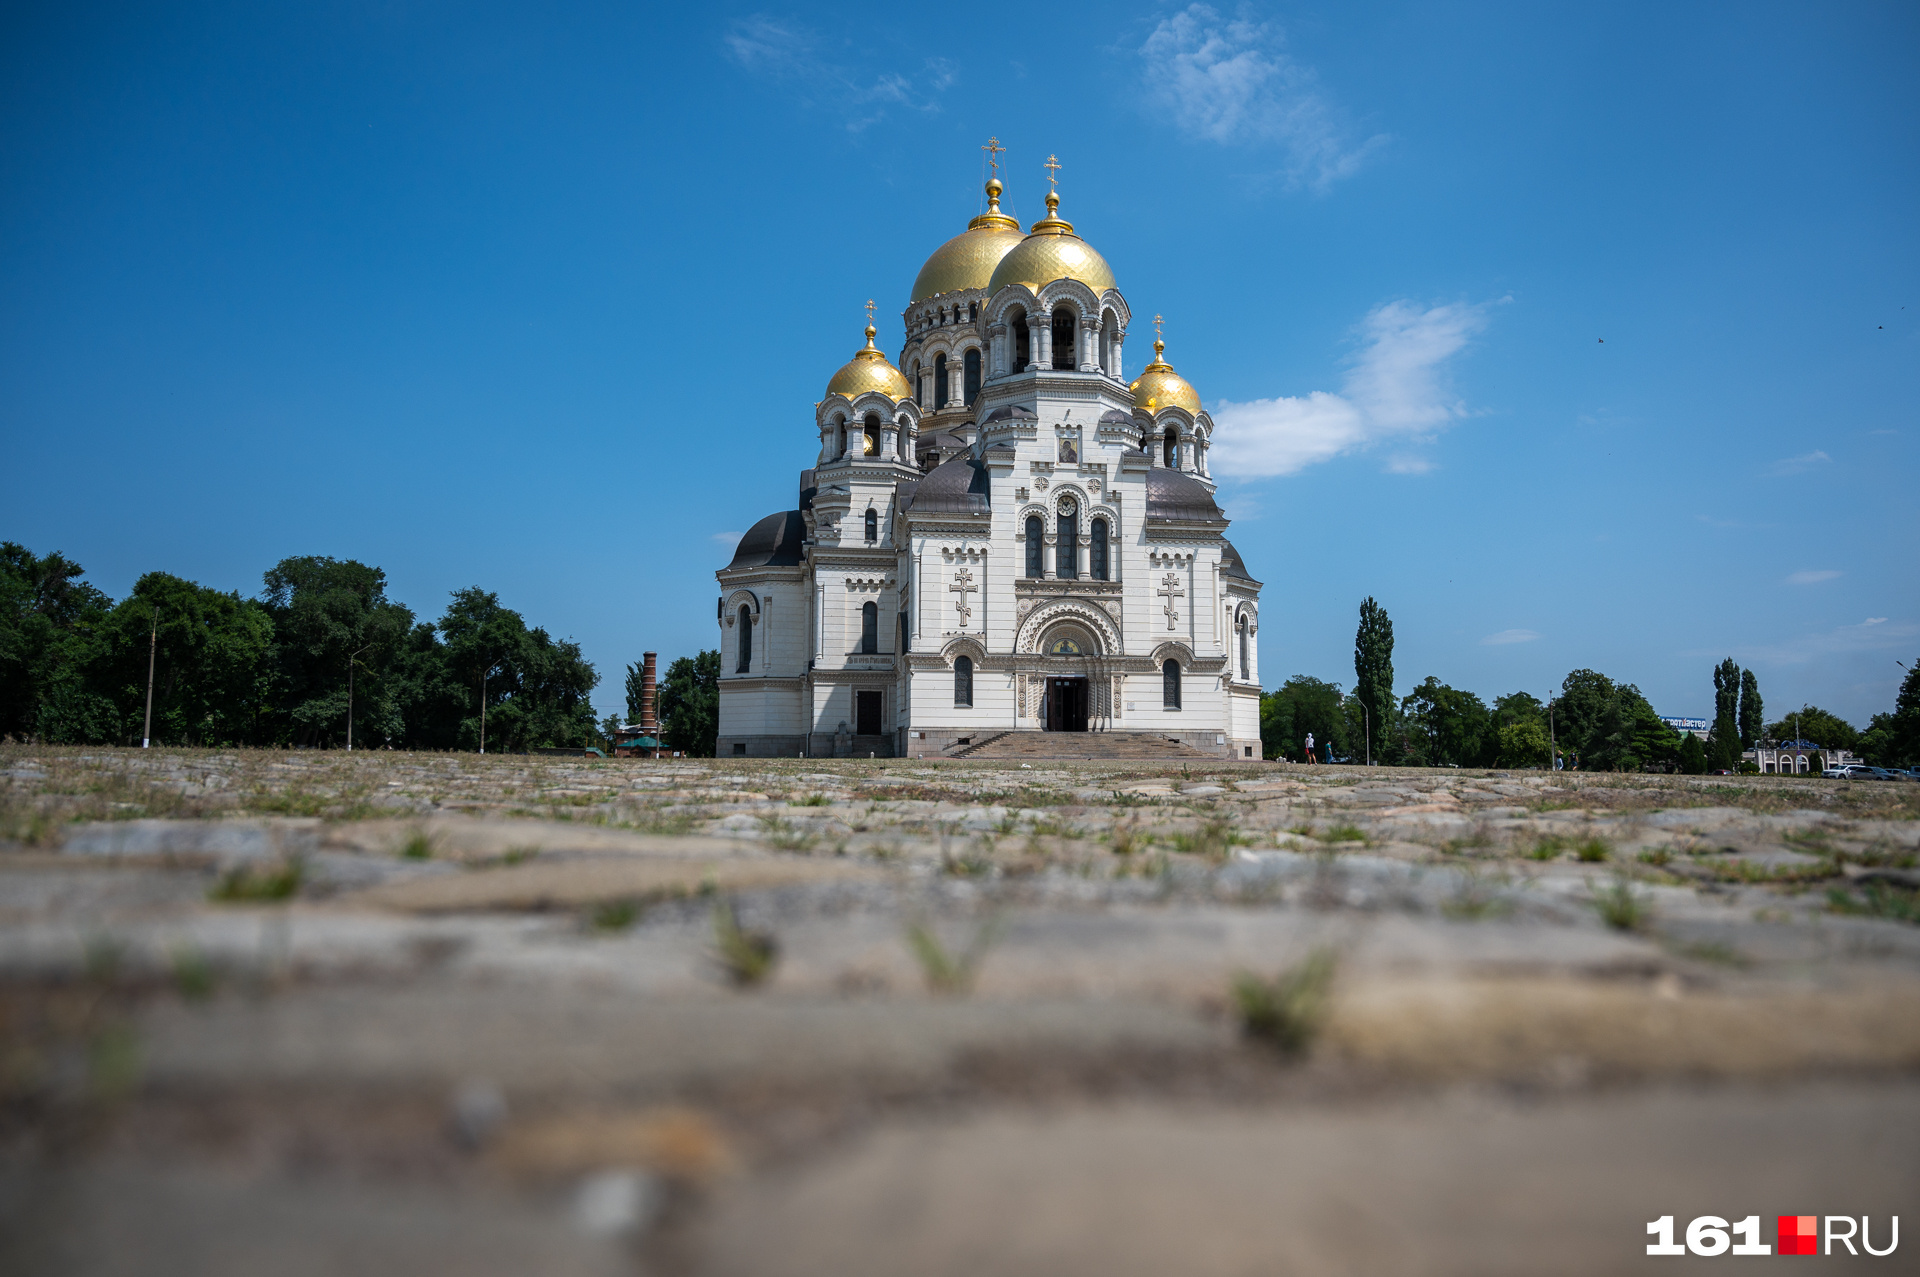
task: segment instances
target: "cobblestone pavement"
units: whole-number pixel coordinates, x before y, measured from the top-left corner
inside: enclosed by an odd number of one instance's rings
[[[1899,783],[1299,767],[1282,764],[583,759],[356,753],[64,750],[0,747],[0,1270],[41,1273],[1146,1273],[1612,1272],[1642,1263],[1645,1222],[1665,1214],[1895,1213],[1920,1185],[1911,1132],[1920,1102],[1920,786]]]

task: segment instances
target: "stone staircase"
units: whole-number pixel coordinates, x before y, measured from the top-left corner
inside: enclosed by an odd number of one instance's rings
[[[948,757],[993,760],[1163,760],[1212,759],[1216,756],[1158,733],[1113,731],[1080,733],[1029,731],[1000,732],[944,756]]]

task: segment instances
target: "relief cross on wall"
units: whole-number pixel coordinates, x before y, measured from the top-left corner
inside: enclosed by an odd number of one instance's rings
[[[971,609],[968,599],[968,593],[977,592],[978,587],[973,584],[972,577],[969,569],[962,567],[955,575],[954,583],[949,586],[949,591],[959,595],[955,605],[959,615],[959,628],[965,629],[971,614]]]
[[[1175,599],[1184,596],[1185,591],[1180,587],[1180,579],[1177,574],[1169,572],[1165,575],[1162,587],[1155,592],[1167,600],[1163,610],[1168,620],[1168,631],[1176,630],[1179,614]]]

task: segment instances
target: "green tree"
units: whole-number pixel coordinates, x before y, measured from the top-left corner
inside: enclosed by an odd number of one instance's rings
[[[1476,694],[1453,689],[1430,676],[1401,702],[1400,713],[1410,746],[1423,766],[1490,766],[1499,748],[1490,712]]]
[[[1392,653],[1393,637],[1391,619],[1370,595],[1360,606],[1360,618],[1355,641],[1355,695],[1364,709],[1367,733],[1375,743],[1390,739],[1394,706]],[[1372,752],[1377,756],[1381,751],[1376,747]]]
[[[72,730],[74,739],[105,740],[114,737],[116,710],[86,683],[79,667],[85,664],[95,644],[94,637],[113,603],[106,595],[80,579],[85,569],[56,551],[41,558],[17,543],[0,542],[0,737],[38,735],[45,703],[59,697],[64,709],[49,721],[87,723]]]
[[[1733,768],[1737,766],[1741,750],[1738,711],[1741,671],[1733,660],[1729,658],[1722,661],[1713,672],[1715,695],[1715,716],[1707,744],[1710,765],[1716,768]]]
[[[1353,753],[1345,729],[1342,692],[1339,685],[1303,675],[1294,675],[1273,692],[1264,694],[1261,702],[1262,756],[1304,762],[1304,738],[1310,731],[1316,739],[1316,754],[1321,760]]]
[[[663,747],[697,757],[712,757],[716,750],[719,698],[720,653],[716,650],[705,650],[690,658],[682,656],[671,663],[658,689],[657,713],[661,723]]]
[[[485,747],[500,753],[554,746],[580,748],[598,737],[589,695],[599,678],[572,640],[553,641],[544,629],[528,629],[519,613],[501,606],[496,595],[472,586],[455,593],[438,627],[443,638],[446,667],[469,690],[471,713],[460,721],[457,734],[462,748],[480,748],[484,733]]]
[[[350,698],[356,743],[366,746],[407,738],[395,668],[415,622],[411,610],[385,597],[385,573],[377,567],[319,556],[286,558],[264,574],[262,599],[275,624],[277,693],[283,739],[304,745],[344,743]]]
[[[1763,703],[1758,688],[1756,674],[1750,669],[1742,670],[1737,716],[1739,736],[1743,749],[1753,748],[1761,737],[1764,723]]]
[[[1916,660],[1903,679],[1892,713],[1874,714],[1857,747],[1863,758],[1876,765],[1905,767],[1920,764],[1920,660]]]
[[[1685,732],[1677,748],[1676,762],[1678,770],[1683,774],[1696,775],[1704,774],[1707,769],[1707,759],[1704,743],[1691,731]]]
[[[1582,770],[1632,770],[1671,763],[1678,757],[1679,734],[1662,722],[1635,685],[1617,684],[1598,672],[1582,669],[1568,674],[1553,707],[1559,747],[1575,756]]]
[[[634,662],[626,666],[625,689],[625,698],[627,713],[627,724],[639,724],[642,720],[642,715],[644,680],[644,662]],[[659,709],[656,704],[656,716]]]
[[[1524,719],[1509,722],[1497,729],[1498,749],[1498,765],[1505,767],[1531,767],[1544,768],[1550,766],[1548,733],[1541,721]]]
[[[1854,750],[1860,745],[1861,733],[1839,716],[1810,705],[1787,715],[1764,729],[1768,738],[1783,742],[1794,739],[1804,739],[1821,748]]]

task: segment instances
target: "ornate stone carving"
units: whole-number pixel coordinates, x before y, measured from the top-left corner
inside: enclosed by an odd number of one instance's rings
[[[948,588],[950,592],[958,594],[955,606],[958,613],[958,625],[963,631],[967,626],[972,611],[968,598],[969,593],[977,592],[979,587],[974,584],[970,569],[963,567],[955,574],[954,581]]]

